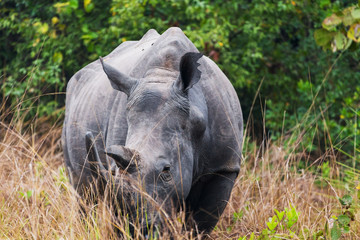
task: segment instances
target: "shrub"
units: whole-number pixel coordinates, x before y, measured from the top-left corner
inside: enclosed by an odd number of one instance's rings
[[[266,118],[266,133],[272,139],[277,139],[298,124],[306,124],[308,131],[302,134],[302,143],[309,152],[324,151],[330,145],[349,153],[358,148],[356,138],[360,133],[357,126],[359,122],[359,103],[360,87],[357,86],[360,73],[358,61],[360,53],[347,51],[342,53],[325,52],[315,44],[314,31],[321,27],[322,21],[333,13],[351,5],[353,1],[323,0],[316,3],[306,0],[284,0],[280,1],[248,0],[213,1],[207,0],[194,1],[120,0],[100,0],[38,1],[33,5],[31,0],[12,1],[6,0],[0,3],[0,31],[1,95],[7,107],[14,106],[25,92],[26,97],[22,106],[29,110],[32,115],[51,115],[64,104],[64,90],[68,79],[79,69],[99,57],[107,54],[125,40],[138,40],[149,28],[155,28],[161,33],[171,26],[179,26],[202,52],[211,57],[223,70],[232,82],[241,100],[245,118],[250,118],[251,125],[257,137],[263,134],[263,119]],[[252,103],[261,82],[260,92],[250,115]]]

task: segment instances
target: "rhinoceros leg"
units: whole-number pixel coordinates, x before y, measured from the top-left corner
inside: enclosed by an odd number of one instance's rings
[[[197,186],[202,189],[198,189],[201,191],[197,199],[196,203],[192,202],[190,207],[192,210],[192,216],[194,220],[197,225],[200,232],[210,233],[217,223],[228,202],[235,180],[237,176],[237,173],[220,173],[218,174],[214,174],[211,178],[206,180],[202,182],[201,186]]]

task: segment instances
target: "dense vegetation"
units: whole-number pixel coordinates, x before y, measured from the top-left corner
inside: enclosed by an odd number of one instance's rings
[[[226,216],[219,225],[214,236],[230,237],[233,230],[236,237],[254,234],[259,237],[294,237],[306,239],[340,235],[349,232],[349,222],[358,227],[360,217],[353,217],[360,212],[354,208],[360,199],[359,171],[360,165],[360,84],[359,43],[360,11],[356,1],[346,0],[281,0],[277,1],[259,0],[198,0],[194,1],[124,0],[71,0],[67,1],[31,0],[0,0],[0,160],[0,180],[7,181],[0,189],[0,237],[30,238],[39,234],[41,222],[46,221],[50,225],[54,218],[66,227],[63,232],[56,227],[47,229],[55,237],[74,234],[75,238],[85,238],[97,236],[104,231],[95,227],[87,232],[88,224],[84,227],[73,215],[69,225],[68,213],[36,206],[36,202],[52,196],[51,200],[62,207],[74,203],[61,163],[58,142],[60,127],[52,124],[63,117],[66,83],[75,72],[100,56],[105,56],[121,43],[128,40],[139,40],[149,29],[154,28],[160,33],[172,26],[180,27],[201,52],[213,59],[227,75],[238,93],[247,123],[244,156],[243,176],[236,186],[235,195]],[[15,213],[23,208],[29,210],[16,214],[21,226],[12,223],[1,211]],[[307,193],[305,202],[311,202],[312,206],[303,204],[300,196],[305,191],[297,183],[314,186],[314,190]],[[33,218],[31,213],[40,213],[39,225],[27,228],[26,222]],[[340,204],[333,199],[348,193]],[[2,198],[7,188],[17,189]],[[250,138],[260,143],[264,138],[268,144],[256,145]],[[358,238],[359,231],[353,230],[351,237]],[[36,163],[35,169],[27,169],[29,163]],[[36,174],[23,178],[24,171]],[[67,190],[65,199],[61,198],[65,185]],[[313,211],[312,205],[321,210],[329,206],[328,210]],[[347,201],[347,196],[352,196],[355,202]],[[246,188],[250,191],[242,195],[241,190]],[[294,195],[289,193],[295,183]],[[297,224],[287,224],[296,218]],[[253,227],[243,221],[251,223],[260,225]],[[98,216],[88,221],[98,221]],[[18,193],[22,194],[20,203]],[[328,219],[332,213],[332,222]],[[11,173],[5,173],[8,168]]]
[[[247,120],[257,90],[261,84],[260,92],[253,111],[253,131],[258,135],[262,134],[263,119],[266,119],[266,133],[274,140],[300,122],[307,120],[309,127],[303,142],[309,151],[320,150],[324,151],[330,142],[348,152],[353,152],[355,135],[360,135],[360,131],[353,125],[360,122],[357,117],[360,99],[360,86],[359,55],[358,51],[338,53],[322,50],[314,41],[314,30],[320,28],[324,18],[341,9],[353,5],[353,1],[339,1],[322,0],[315,3],[307,0],[295,1],[268,1],[262,0],[244,1],[199,1],[113,0],[83,1],[73,0],[61,2],[55,1],[36,1],[27,0],[11,1],[3,0],[0,4],[0,29],[1,93],[8,106],[17,102],[26,91],[28,99],[23,106],[32,107],[31,114],[48,115],[60,113],[55,110],[63,106],[64,95],[51,93],[64,91],[68,79],[79,69],[100,56],[106,55],[125,40],[138,40],[149,29],[154,28],[160,33],[172,26],[179,26],[201,51],[216,61],[231,80],[238,93]]]

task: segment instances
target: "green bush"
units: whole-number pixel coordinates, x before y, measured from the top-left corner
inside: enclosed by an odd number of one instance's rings
[[[4,0],[0,2],[0,32],[1,94],[8,107],[13,106],[23,99],[22,107],[30,110],[31,115],[51,115],[64,104],[64,94],[51,94],[64,91],[68,79],[79,69],[99,57],[107,54],[125,40],[138,40],[148,29],[153,28],[161,33],[171,26],[179,26],[202,52],[211,57],[223,70],[232,82],[240,98],[246,120],[250,117],[250,126],[258,137],[263,133],[263,118],[266,119],[266,133],[273,139],[278,139],[298,125],[307,131],[299,131],[301,142],[308,151],[323,151],[330,146],[334,146],[346,152],[352,152],[359,148],[356,138],[360,133],[358,128],[359,120],[360,71],[358,51],[348,51],[337,53],[323,51],[314,41],[314,31],[322,26],[323,20],[334,12],[350,6],[355,2],[339,0],[332,1],[286,0],[277,1],[257,0],[211,0],[182,1],[134,0],[35,1],[25,0],[16,1]],[[250,111],[258,87],[263,82],[251,116]]]

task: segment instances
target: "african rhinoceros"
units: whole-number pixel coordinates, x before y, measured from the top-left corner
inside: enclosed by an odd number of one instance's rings
[[[112,181],[121,194],[117,194],[114,200],[124,202],[134,214],[139,206],[139,196],[131,180],[140,181],[144,191],[169,213],[181,205],[197,224],[199,231],[210,232],[216,224],[226,205],[240,168],[241,153],[243,136],[243,121],[241,108],[237,95],[228,79],[215,63],[207,57],[201,55],[194,45],[179,28],[170,28],[161,35],[154,30],[150,30],[138,41],[128,41],[123,43],[104,58],[91,63],[76,73],[71,79],[67,87],[65,119],[63,129],[62,141],[65,161],[72,185],[81,195],[92,186],[94,179],[102,179],[106,182]],[[160,216],[155,213],[146,215],[146,223],[156,223]]]

